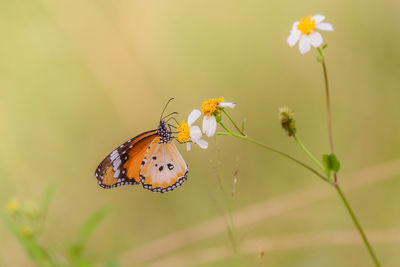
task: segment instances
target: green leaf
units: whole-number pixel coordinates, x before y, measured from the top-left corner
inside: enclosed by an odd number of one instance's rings
[[[106,208],[102,208],[97,211],[90,217],[86,221],[81,228],[79,232],[77,241],[72,245],[70,249],[70,253],[76,256],[81,254],[90,236],[94,230],[100,223],[100,222],[104,220],[106,216],[110,213],[110,209]]]
[[[335,154],[331,153],[332,154],[324,154],[322,158],[323,166],[324,164],[326,175],[327,173],[327,175],[329,179],[332,171],[336,173],[339,171],[340,167],[340,163]]]
[[[246,131],[245,130],[246,119],[245,118],[242,122],[241,127],[242,132]]]

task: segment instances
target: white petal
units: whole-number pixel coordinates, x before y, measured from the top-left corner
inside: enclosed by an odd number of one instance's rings
[[[217,125],[216,118],[213,116],[204,116],[202,128],[203,128],[203,133],[204,133],[209,137],[213,136],[215,133]]]
[[[287,39],[287,43],[292,47],[297,43],[301,36],[301,31],[300,31],[296,29],[292,31]]]
[[[196,139],[200,139],[202,137],[202,133],[199,127],[197,126],[191,126],[189,130],[191,139],[193,140]]]
[[[219,107],[220,106],[224,108],[226,107],[233,108],[235,107],[236,103],[232,102],[221,102],[223,103],[219,103]]]
[[[191,147],[190,142],[187,142],[187,151],[190,151]]]
[[[303,54],[304,54],[308,52],[309,50],[310,52],[311,47],[310,40],[308,36],[307,35],[303,35],[300,39],[299,45],[299,49],[302,55]]]
[[[312,46],[317,47],[321,46],[323,42],[323,40],[321,34],[318,32],[314,32],[309,35],[309,39]]]
[[[298,30],[297,25],[300,23],[297,21],[295,22],[294,22],[291,29],[291,33],[296,30]]]
[[[318,14],[316,15],[315,15],[310,19],[315,20],[315,23],[318,24],[325,19],[325,16],[323,15]]]
[[[209,148],[208,147],[208,142],[202,139],[199,139],[194,141],[198,146],[199,144],[200,148],[205,149]]]
[[[329,23],[318,23],[320,24],[316,24],[316,28],[320,30],[328,31],[332,31],[334,30],[332,25]]]
[[[201,111],[197,109],[194,109],[190,114],[188,118],[188,125],[190,128],[191,124],[193,124],[201,115]]]

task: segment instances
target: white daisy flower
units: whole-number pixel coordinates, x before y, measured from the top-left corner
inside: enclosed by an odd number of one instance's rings
[[[177,135],[177,140],[182,143],[187,143],[187,149],[189,152],[191,147],[190,144],[189,139],[194,143],[198,145],[203,149],[209,148],[208,147],[208,142],[202,139],[201,140],[202,134],[200,127],[196,126],[192,126],[192,125],[201,115],[201,114],[200,110],[194,109],[190,114],[188,118],[188,123],[184,122],[186,121],[182,121],[182,123],[177,126],[178,136]]]
[[[330,31],[334,31],[333,27],[330,23],[322,22],[326,17],[322,15],[315,15],[313,16],[309,16],[298,21],[293,24],[289,37],[287,38],[287,42],[292,48],[299,40],[299,49],[302,55],[306,53],[311,50],[311,46],[318,47],[322,45],[323,39],[320,33],[315,30]]]
[[[203,103],[201,107],[201,111],[204,116],[203,119],[202,129],[205,134],[209,137],[211,137],[215,134],[217,126],[217,122],[215,116],[216,115],[218,115],[220,110],[226,107],[233,108],[235,107],[236,103],[232,102],[224,102],[224,98],[218,98],[214,99],[209,99],[204,102]]]

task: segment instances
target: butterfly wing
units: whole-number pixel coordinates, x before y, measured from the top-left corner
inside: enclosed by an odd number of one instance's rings
[[[100,164],[96,170],[95,175],[98,180],[98,184],[102,187],[107,189],[124,185],[138,184],[141,182],[139,174],[142,161],[149,146],[157,136],[157,130],[153,130],[151,131],[145,132],[129,140],[110,153]]]
[[[182,184],[187,178],[188,168],[183,158],[177,149],[174,143],[170,142],[164,143],[160,143],[159,138],[156,138],[151,144],[143,159],[143,165],[140,171],[140,176],[143,187],[152,191],[164,193],[173,190]]]

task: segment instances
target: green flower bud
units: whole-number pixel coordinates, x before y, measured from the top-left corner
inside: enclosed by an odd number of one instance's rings
[[[288,136],[292,136],[292,135],[296,134],[296,127],[294,118],[294,114],[292,110],[285,106],[280,108],[279,109],[279,119],[283,128],[286,132]]]

